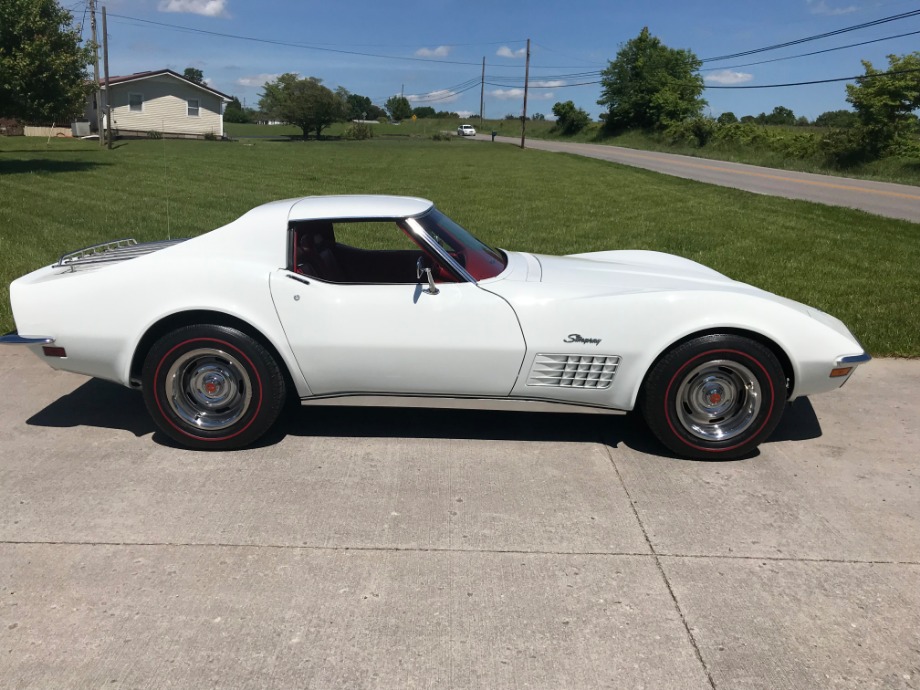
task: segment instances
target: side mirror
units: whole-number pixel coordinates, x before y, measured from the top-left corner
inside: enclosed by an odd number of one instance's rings
[[[423,275],[427,276],[428,288],[422,290],[431,295],[437,295],[440,291],[436,286],[433,279],[432,271],[429,265],[429,260],[424,256],[419,256],[417,263],[417,279],[421,282]]]

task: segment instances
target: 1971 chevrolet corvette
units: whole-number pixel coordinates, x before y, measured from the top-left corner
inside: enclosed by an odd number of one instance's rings
[[[142,243],[124,239],[74,252],[11,283],[10,293],[17,329],[0,342],[26,345],[53,368],[111,380],[141,390],[150,413],[161,430],[180,444],[196,448],[231,449],[253,443],[272,426],[292,390],[305,405],[384,405],[609,413],[640,409],[654,434],[677,455],[698,458],[734,458],[747,454],[774,431],[788,400],[839,388],[869,356],[841,321],[825,313],[734,280],[685,258],[649,251],[608,251],[559,257],[498,250],[484,244],[423,199],[386,196],[328,196],[276,201],[256,208],[226,226],[192,239]]]

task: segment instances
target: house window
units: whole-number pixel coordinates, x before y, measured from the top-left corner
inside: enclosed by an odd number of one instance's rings
[[[143,112],[143,103],[144,99],[142,94],[136,93],[129,93],[129,108],[130,112]]]
[[[199,117],[199,99],[188,99],[187,113],[189,117]]]

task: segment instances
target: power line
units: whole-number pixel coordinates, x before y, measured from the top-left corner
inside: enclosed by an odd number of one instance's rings
[[[195,28],[180,25],[172,24],[112,13],[108,16],[117,18],[190,33],[194,33],[259,43],[341,54],[384,59],[445,64],[479,66],[479,62],[472,62],[445,60],[430,58],[387,55],[333,48],[325,46],[291,42],[240,35]],[[519,41],[505,41],[505,43],[514,43]]]
[[[855,25],[782,43],[772,45],[750,50],[703,59],[702,63],[731,59],[774,50],[816,40],[875,26],[920,15],[920,10],[915,10],[908,12],[902,13]]]
[[[920,31],[908,32],[816,51],[748,63],[718,67],[702,68],[701,72],[740,68],[817,55],[841,50],[920,34]],[[592,71],[589,72],[549,75],[542,77],[546,80],[557,79],[557,80],[576,79],[601,75],[603,71]],[[522,83],[522,78],[492,76],[492,79],[507,83],[486,82],[495,86],[514,87]],[[564,88],[570,85],[554,85],[549,87],[543,86],[537,86],[533,88]],[[600,81],[591,81],[571,85],[571,86],[601,83]],[[751,52],[760,52],[769,48],[763,48]],[[723,87],[710,86],[706,88],[727,88]],[[743,88],[760,88],[752,85]],[[920,9],[914,13],[920,15]],[[804,82],[802,83],[821,83],[817,82]],[[840,79],[836,81],[844,81],[847,79]]]
[[[920,30],[856,43],[806,53],[748,63],[718,67],[704,68],[699,71],[710,71],[726,69],[734,69],[781,61],[810,56],[841,50],[904,37],[920,34]]]
[[[481,82],[479,78],[476,78],[455,86],[428,91],[427,93],[413,96],[409,101],[415,103],[425,103],[436,102],[448,99],[479,86]]]
[[[839,82],[858,80],[871,79],[881,77],[920,72],[920,68],[916,69],[902,70],[846,77],[778,84],[756,85],[712,86],[706,86],[707,89],[756,89],[777,88],[810,85]]]

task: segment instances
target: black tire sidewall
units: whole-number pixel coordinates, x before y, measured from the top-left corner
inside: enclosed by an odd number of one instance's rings
[[[142,374],[144,399],[150,413],[161,430],[179,444],[194,448],[220,450],[238,448],[248,445],[264,434],[278,416],[285,396],[284,382],[274,358],[260,343],[241,331],[226,326],[188,326],[169,333],[156,342],[146,357]],[[178,416],[167,401],[166,376],[173,363],[185,353],[199,348],[210,348],[222,350],[233,356],[246,370],[250,380],[252,396],[248,408],[241,418],[227,428],[216,430],[203,430],[189,425]]]
[[[747,455],[774,430],[780,419],[786,399],[785,375],[775,355],[764,345],[744,337],[732,335],[711,335],[686,342],[668,353],[654,366],[647,379],[642,402],[642,411],[648,425],[658,438],[671,450],[681,456],[705,459],[733,459]],[[677,393],[684,376],[700,363],[717,359],[737,362],[750,370],[759,382],[762,398],[761,406],[750,427],[737,437],[721,441],[707,441],[691,434],[677,418]]]

